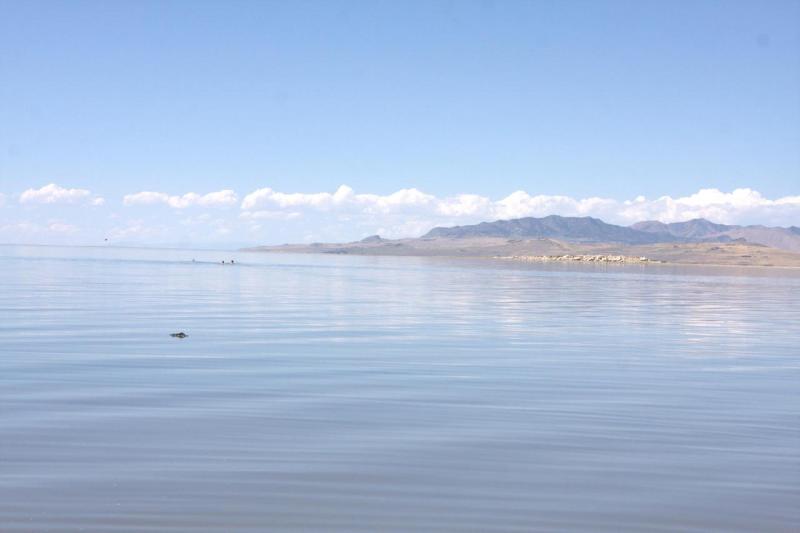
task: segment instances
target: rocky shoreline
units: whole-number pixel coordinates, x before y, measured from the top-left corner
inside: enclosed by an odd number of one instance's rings
[[[606,263],[634,263],[638,264],[651,263],[663,263],[663,261],[653,260],[643,256],[636,257],[632,256],[616,255],[532,255],[515,255],[513,256],[495,256],[496,259],[531,262],[583,262]]]

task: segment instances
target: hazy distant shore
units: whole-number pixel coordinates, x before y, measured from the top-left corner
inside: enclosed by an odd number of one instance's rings
[[[531,258],[574,256],[616,256],[647,259],[627,262],[667,264],[776,267],[800,268],[800,254],[751,243],[666,243],[635,245],[624,245],[612,243],[574,243],[551,239],[511,239],[492,237],[454,238],[428,238],[391,240],[374,237],[362,241],[343,243],[290,244],[275,246],[262,246],[243,249],[250,252],[283,253],[302,253],[356,255],[398,256],[494,258],[506,260],[513,257],[520,261],[535,261]],[[600,261],[623,263],[627,261]]]
[[[591,217],[567,217],[551,215],[541,218],[530,217],[451,227],[436,227],[420,238],[388,240],[375,235],[356,242],[337,244],[312,243],[251,248],[247,251],[403,256],[481,257],[526,262],[543,262],[622,264],[671,264],[800,268],[800,227],[733,226],[718,224],[703,219],[667,224],[655,221],[645,221],[629,226],[613,225]]]

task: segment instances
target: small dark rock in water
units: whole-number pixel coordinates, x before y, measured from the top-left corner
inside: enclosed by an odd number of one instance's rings
[[[186,333],[182,332],[177,332],[179,333],[171,333],[170,336],[173,337],[180,338],[184,338],[188,336]]]

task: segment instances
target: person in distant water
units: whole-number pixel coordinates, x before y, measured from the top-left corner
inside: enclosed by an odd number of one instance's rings
[[[230,261],[231,264],[234,264],[235,262],[232,258]]]
[[[223,260],[220,262],[223,264],[225,264],[225,261]]]

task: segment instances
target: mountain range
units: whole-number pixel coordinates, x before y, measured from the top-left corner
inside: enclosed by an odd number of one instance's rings
[[[457,239],[485,237],[514,238],[544,238],[577,243],[615,243],[631,245],[666,243],[729,242],[744,242],[763,245],[794,252],[800,252],[800,228],[793,226],[787,228],[756,225],[745,226],[717,224],[701,218],[678,223],[664,223],[657,221],[644,221],[628,226],[613,225],[592,217],[566,217],[552,215],[541,218],[529,217],[453,227],[436,227],[421,238],[426,239],[444,238]]]
[[[800,252],[800,227],[792,226],[787,228],[781,227],[769,227],[761,225],[751,225],[747,226],[715,224],[704,219],[695,219],[689,221],[666,224],[656,221],[647,221],[634,224],[631,228],[667,238],[668,235],[685,241],[683,242],[714,241],[724,242],[728,240],[742,241],[763,245],[794,252]]]

